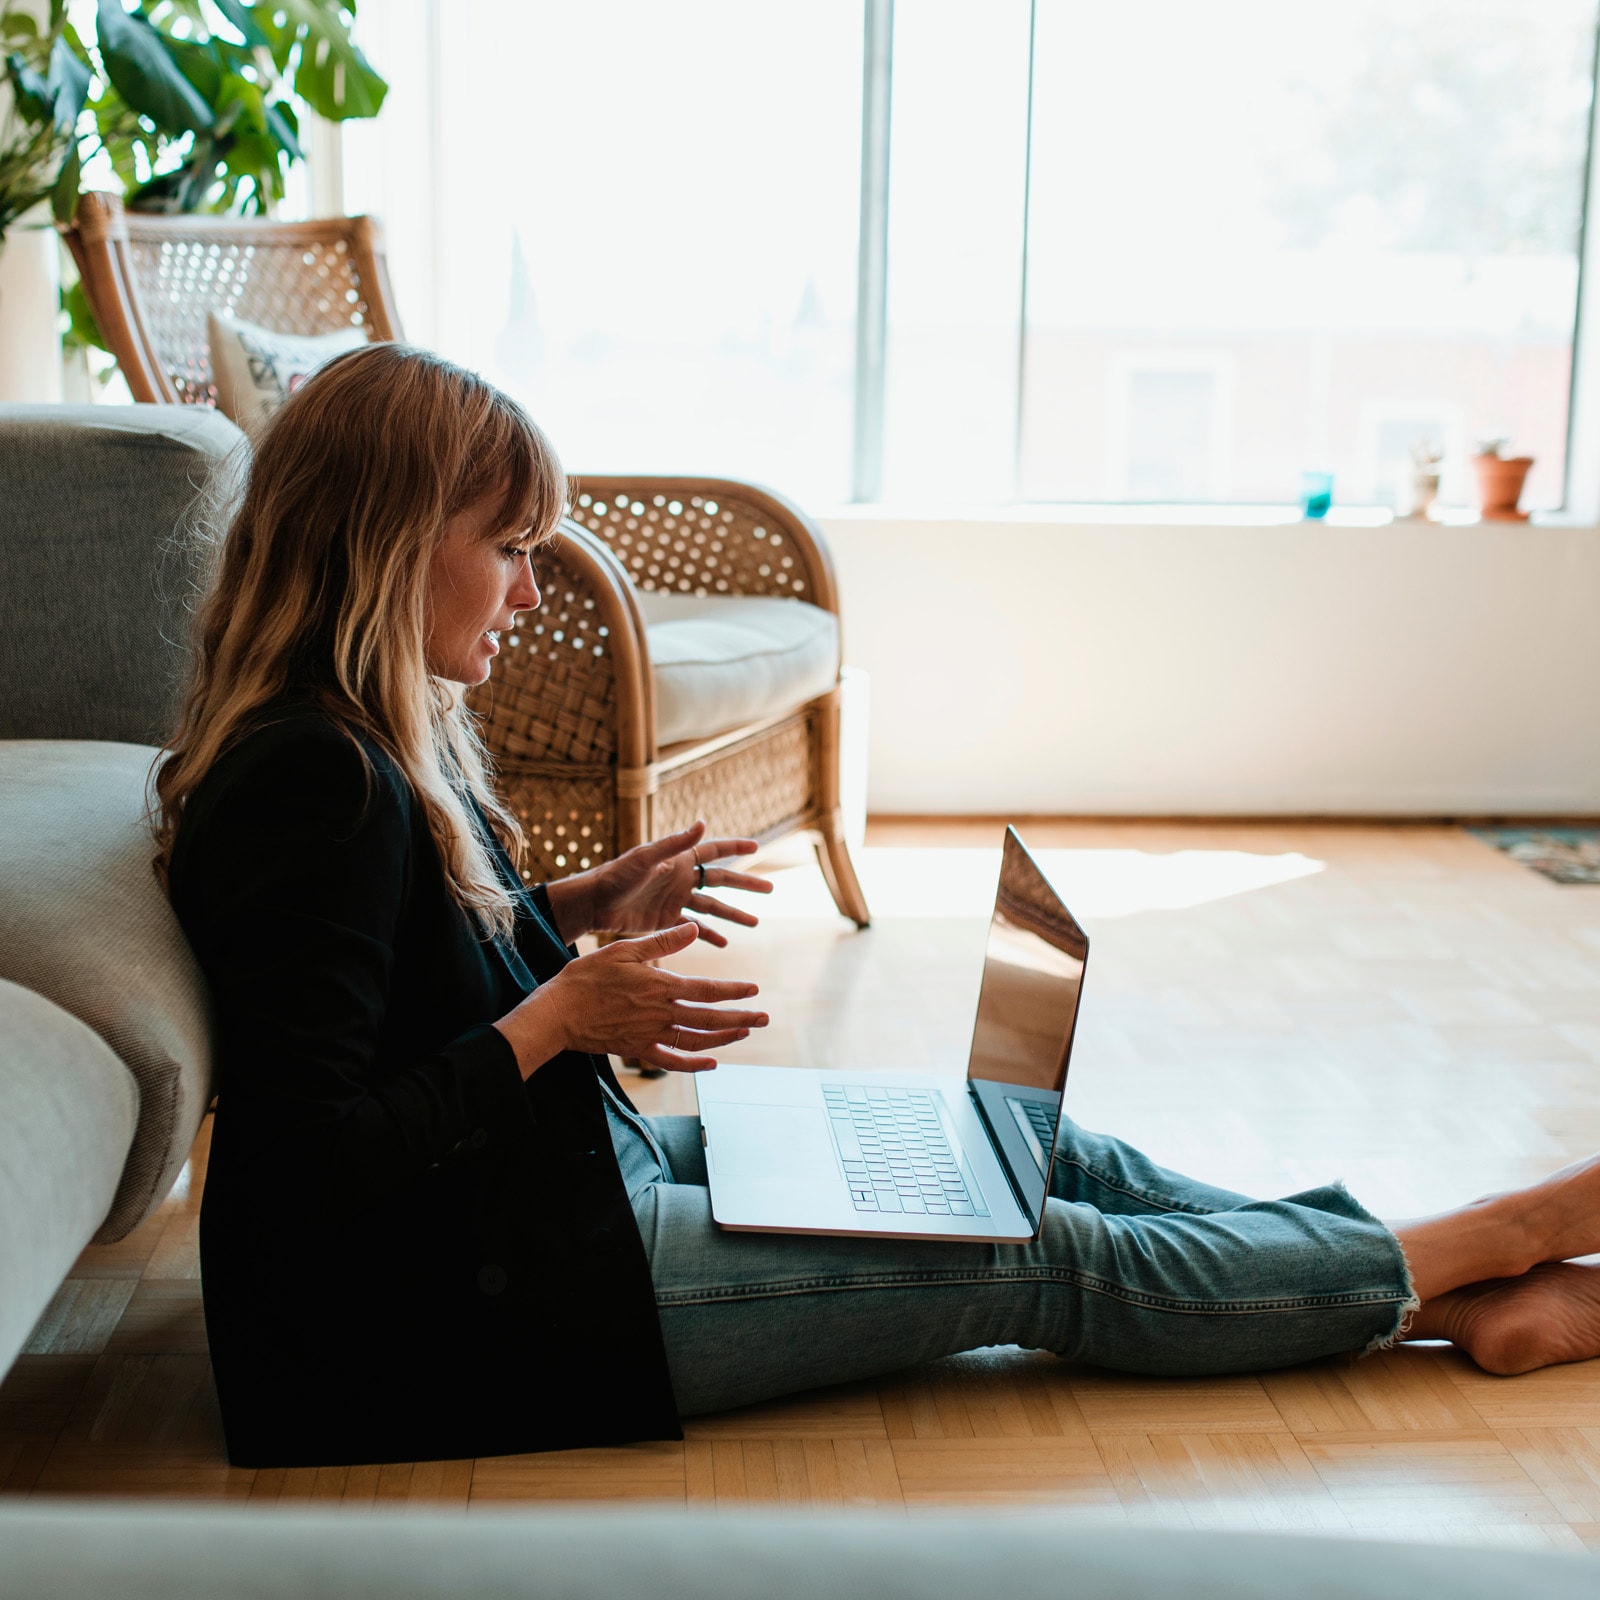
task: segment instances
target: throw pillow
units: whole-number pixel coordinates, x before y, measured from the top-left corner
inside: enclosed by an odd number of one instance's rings
[[[260,427],[313,372],[341,353],[367,344],[367,331],[353,326],[318,335],[297,335],[276,332],[222,313],[208,313],[208,342],[219,407],[227,417],[249,433]]]

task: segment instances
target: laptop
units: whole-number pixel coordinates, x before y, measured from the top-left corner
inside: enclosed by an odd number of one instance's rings
[[[966,1078],[727,1064],[695,1078],[714,1220],[726,1230],[1020,1242],[1039,1236],[1088,951],[1088,938],[1050,885],[1013,828],[1007,829]]]

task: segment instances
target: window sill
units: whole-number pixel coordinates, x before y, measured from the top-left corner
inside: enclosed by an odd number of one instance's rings
[[[846,503],[810,511],[817,521],[834,526],[881,523],[964,524],[1031,526],[1049,525],[1122,526],[1149,528],[1186,528],[1327,527],[1367,529],[1394,526],[1401,529],[1484,526],[1475,509],[1461,507],[1443,508],[1434,519],[1399,518],[1387,508],[1366,506],[1334,507],[1324,519],[1305,519],[1296,507],[1285,505],[1134,505],[1110,503],[1046,503],[978,505],[939,505]],[[1568,511],[1534,511],[1530,523],[1498,523],[1493,526],[1574,528],[1594,525]]]

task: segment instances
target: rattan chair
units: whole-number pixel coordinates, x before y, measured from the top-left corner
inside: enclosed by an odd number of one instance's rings
[[[207,340],[207,313],[222,310],[285,333],[316,334],[358,325],[380,340],[400,338],[379,227],[369,216],[286,223],[227,217],[127,214],[115,195],[82,195],[73,224],[62,229],[99,327],[137,402],[216,404]]]
[[[844,840],[839,803],[839,687],[752,722],[661,748],[656,739],[655,679],[636,590],[785,599],[838,612],[835,582],[821,531],[792,504],[756,486],[719,479],[578,478],[571,514],[538,563],[545,603],[516,634],[505,637],[493,680],[473,695],[506,797],[527,829],[530,879],[561,877],[703,817],[714,834],[747,834],[765,841],[809,829],[833,899],[842,913],[864,927],[870,916]],[[205,324],[209,310],[223,310],[283,332],[317,333],[356,324],[380,339],[401,338],[377,223],[365,217],[289,223],[231,218],[126,214],[115,196],[89,194],[65,234],[97,321],[137,401],[216,405]]]
[[[704,818],[714,834],[747,834],[766,842],[805,829],[816,834],[818,857],[834,901],[843,914],[865,927],[870,915],[845,843],[839,803],[840,687],[760,720],[661,748],[656,739],[654,678],[635,589],[780,598],[837,612],[837,592],[825,544],[814,522],[779,496],[741,481],[595,476],[578,480],[570,517],[538,561],[543,603],[516,633],[505,637],[493,679],[473,694],[505,793],[528,833],[531,876],[558,876]]]

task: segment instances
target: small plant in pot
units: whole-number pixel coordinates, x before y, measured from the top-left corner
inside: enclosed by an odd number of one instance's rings
[[[1517,508],[1527,475],[1534,463],[1531,456],[1511,456],[1506,453],[1508,441],[1504,439],[1488,439],[1479,442],[1474,451],[1472,464],[1478,485],[1480,516],[1483,520],[1510,521],[1527,521],[1529,514]]]

